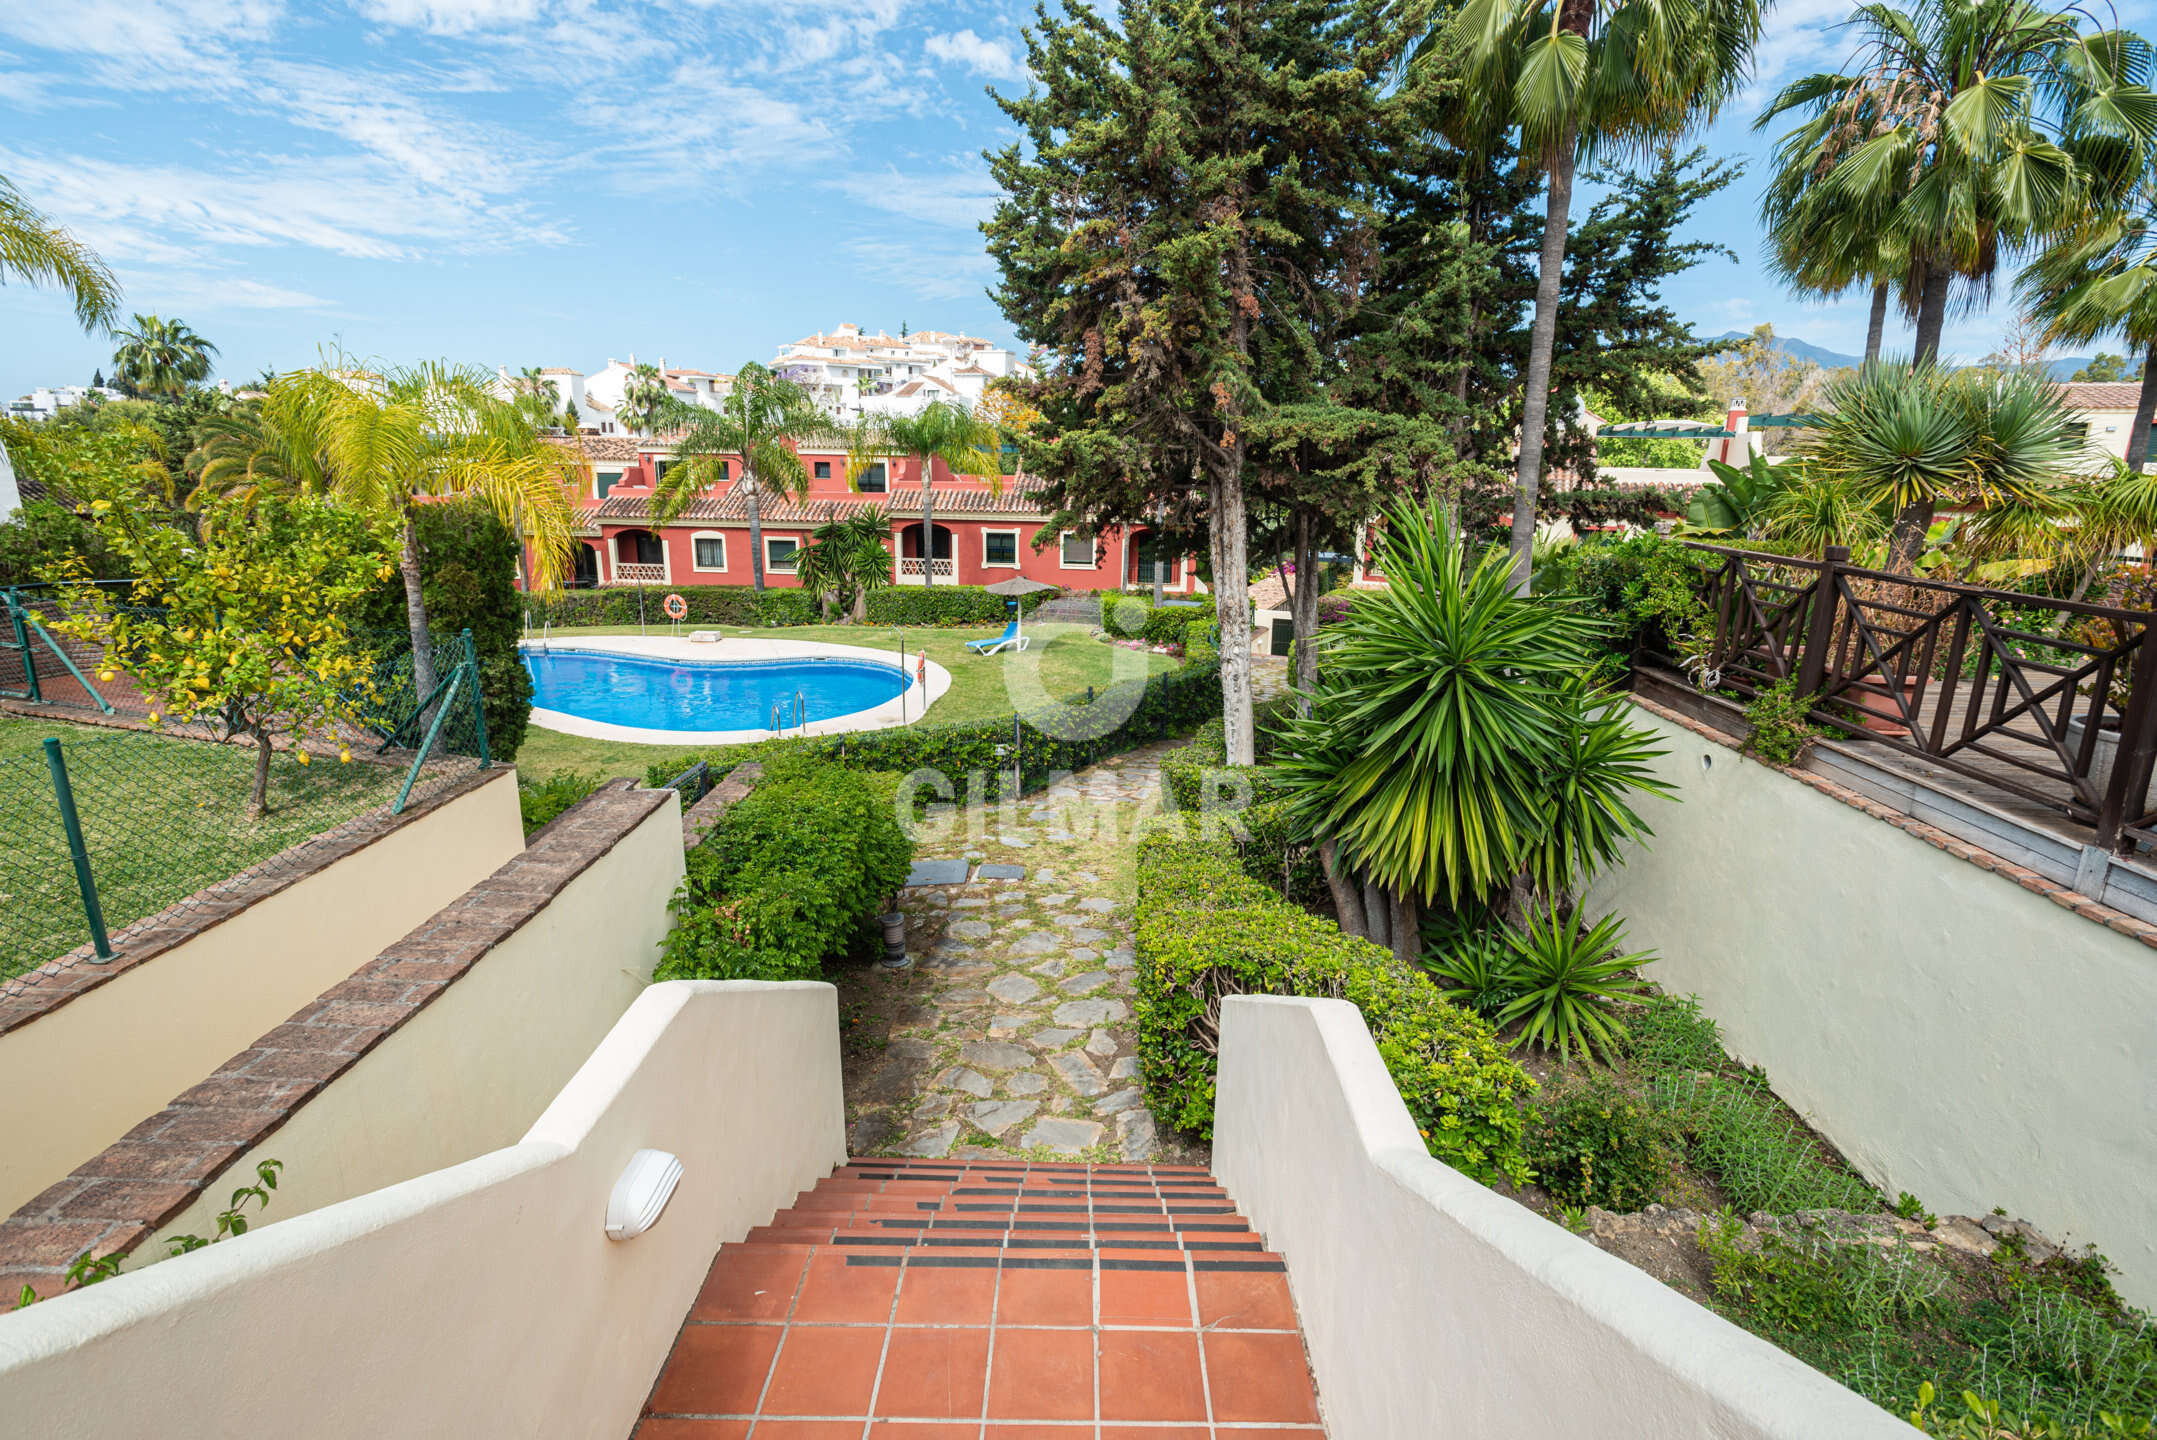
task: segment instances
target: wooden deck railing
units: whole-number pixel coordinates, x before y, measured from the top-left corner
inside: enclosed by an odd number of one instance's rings
[[[1830,547],[1823,562],[1693,543],[1690,548],[1719,559],[1700,588],[1708,619],[1691,634],[1669,637],[1682,653],[1648,656],[1687,671],[1696,683],[1750,697],[1785,679],[1810,701],[1809,718],[1825,729],[1890,747],[2038,803],[2095,828],[2097,846],[2125,849],[2137,839],[2157,843],[2157,811],[2148,796],[2157,749],[2157,644],[2149,643],[2151,613],[1909,577],[1850,566],[1846,548]]]

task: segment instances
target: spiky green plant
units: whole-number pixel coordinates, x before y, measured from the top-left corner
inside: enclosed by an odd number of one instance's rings
[[[1607,1059],[1628,1032],[1610,1004],[1642,993],[1643,982],[1630,973],[1653,958],[1651,951],[1620,955],[1623,923],[1613,914],[1584,929],[1579,915],[1564,916],[1553,910],[1528,917],[1519,929],[1506,932],[1520,994],[1500,1014],[1501,1023],[1525,1022],[1515,1042],[1557,1050],[1562,1060],[1569,1060],[1576,1047],[1589,1057]]]

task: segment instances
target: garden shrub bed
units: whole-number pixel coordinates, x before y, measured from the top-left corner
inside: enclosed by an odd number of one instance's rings
[[[848,951],[862,929],[906,881],[914,848],[894,813],[894,776],[855,770],[798,752],[767,757],[763,780],[735,804],[687,855],[687,876],[670,906],[680,920],[669,936],[655,979],[805,980],[819,976],[824,959]]]
[[[1129,705],[1124,723],[1099,735],[1051,733],[1019,717],[941,726],[933,724],[823,736],[770,740],[669,757],[651,766],[646,783],[657,788],[700,759],[710,764],[714,782],[734,766],[749,760],[806,753],[852,769],[906,774],[921,769],[939,770],[960,785],[969,772],[987,772],[988,798],[1002,797],[1012,761],[1008,752],[1016,727],[1023,788],[1028,792],[1045,787],[1053,773],[1079,770],[1105,756],[1184,732],[1221,713],[1221,692],[1217,669],[1210,666],[1189,666],[1103,690],[1092,707],[1110,715]]]
[[[978,586],[962,585],[912,586],[887,586],[870,592],[866,601],[866,622],[879,625],[960,628],[1004,624],[1009,618],[1010,599]],[[1046,600],[1062,592],[1044,589],[1018,597],[1022,614],[1031,614]]]
[[[1340,933],[1336,926],[1295,906],[1244,872],[1240,859],[1225,843],[1199,837],[1192,822],[1171,821],[1148,835],[1139,850],[1136,934],[1139,1048],[1151,1107],[1159,1119],[1183,1129],[1210,1135],[1218,1061],[1216,1017],[1221,997],[1241,993],[1319,996],[1346,999],[1357,1005],[1434,1156],[1479,1179],[1525,1178],[1522,1101],[1535,1085],[1503,1052],[1485,1021],[1444,1001],[1426,975],[1399,964],[1386,949]]]
[[[523,596],[526,625],[589,626],[667,625],[663,602],[669,594],[681,594],[687,609],[684,624],[774,627],[815,624],[821,619],[816,595],[800,588],[768,589],[760,593],[746,586],[616,586]]]

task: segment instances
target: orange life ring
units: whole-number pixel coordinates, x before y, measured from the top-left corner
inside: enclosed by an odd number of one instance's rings
[[[667,595],[663,603],[663,609],[670,618],[680,620],[685,618],[688,608],[684,597],[677,593]]]
[[[924,687],[926,683],[926,656],[925,650],[919,654],[917,665],[917,683]]]

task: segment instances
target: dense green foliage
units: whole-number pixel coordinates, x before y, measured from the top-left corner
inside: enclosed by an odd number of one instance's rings
[[[516,539],[489,505],[472,498],[414,507],[412,520],[420,552],[422,587],[429,624],[437,635],[453,636],[467,628],[472,632],[479,664],[487,737],[494,760],[513,761],[530,721],[532,681],[519,655],[519,593],[516,587],[520,552]],[[378,586],[363,609],[362,623],[371,629],[392,630],[404,623],[406,598],[402,575],[393,574]]]
[[[601,782],[600,776],[572,770],[555,772],[541,781],[520,773],[518,777],[520,814],[523,829],[527,838],[596,789]]]
[[[1689,1158],[1714,1175],[1741,1214],[1761,1210],[1780,1215],[1806,1209],[1877,1210],[1881,1202],[1870,1186],[1835,1162],[1776,1100],[1764,1079],[1732,1064],[1723,1051],[1716,1028],[1694,1000],[1659,996],[1647,1001],[1629,1022],[1626,1050],[1634,1077],[1644,1085],[1651,1103],[1674,1120],[1686,1136]]]
[[[881,625],[963,627],[1002,624],[1010,618],[1010,598],[990,593],[981,586],[943,585],[924,586],[894,585],[871,592],[867,599],[867,622]],[[1022,611],[1029,613],[1058,592],[1045,590],[1018,597]]]
[[[1344,998],[1360,1008],[1382,1056],[1435,1157],[1478,1179],[1526,1179],[1522,1101],[1535,1086],[1504,1054],[1486,1022],[1445,1002],[1427,978],[1369,942],[1342,935],[1333,923],[1307,913],[1246,874],[1226,845],[1198,838],[1187,826],[1150,833],[1138,852],[1137,949],[1137,1026],[1150,1103],[1157,1116],[1183,1129],[1211,1133],[1218,1055],[1217,1014],[1221,997],[1242,992]]]
[[[1614,671],[1629,670],[1636,653],[1643,650],[1677,656],[1706,637],[1710,620],[1698,594],[1706,572],[1718,558],[1656,535],[1637,535],[1618,540],[1587,541],[1554,550],[1536,572],[1537,594],[1578,597],[1605,622],[1599,634],[1600,644]]]
[[[1538,1100],[1525,1137],[1526,1152],[1538,1183],[1561,1203],[1576,1206],[1594,1205],[1618,1212],[1635,1211],[1657,1199],[1670,1166],[1673,1128],[1669,1120],[1607,1077],[1597,1073],[1546,1091]]]
[[[1494,549],[1473,565],[1438,507],[1402,500],[1389,509],[1379,555],[1392,585],[1359,597],[1345,619],[1323,630],[1322,682],[1306,716],[1287,718],[1274,769],[1310,837],[1336,842],[1345,859],[1376,884],[1425,905],[1481,902],[1526,873],[1552,899],[1563,896],[1648,828],[1631,806],[1634,795],[1667,793],[1647,765],[1661,751],[1593,681],[1598,623],[1581,608],[1513,593],[1508,558]]]
[[[734,804],[687,858],[687,877],[670,906],[679,918],[654,978],[790,980],[816,978],[825,959],[848,949],[866,919],[878,912],[906,880],[913,849],[895,814],[893,776],[859,772],[803,753],[766,758],[763,778],[748,796]]]
[[[1810,701],[1797,696],[1794,679],[1780,681],[1762,690],[1744,709],[1748,729],[1744,749],[1769,764],[1787,766],[1796,764],[1802,757],[1816,731],[1809,721]]]
[[[1067,708],[1052,719],[1016,719],[1022,784],[1029,791],[1045,786],[1053,773],[1076,771],[1106,755],[1187,731],[1220,713],[1221,695],[1216,671],[1206,665],[1186,667],[1103,689],[1092,706]],[[717,748],[688,757],[672,756],[651,766],[646,783],[659,787],[697,759],[707,760],[716,776],[747,760],[803,752],[852,768],[904,774],[918,770],[938,771],[963,788],[967,774],[984,773],[988,798],[1000,797],[1007,785],[1013,757],[996,753],[1013,742],[1013,718],[948,725],[924,724],[893,729],[767,741]],[[1086,722],[1092,714],[1123,717],[1120,724],[1103,723],[1098,732]]]
[[[816,596],[800,588],[770,589],[760,592],[741,586],[685,586],[676,591],[663,586],[612,586],[604,588],[569,590],[523,597],[524,622],[533,629],[542,627],[669,625],[662,604],[668,593],[681,593],[688,610],[685,626],[785,626],[813,624],[818,620]]]

